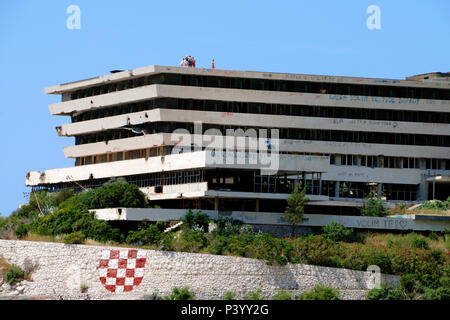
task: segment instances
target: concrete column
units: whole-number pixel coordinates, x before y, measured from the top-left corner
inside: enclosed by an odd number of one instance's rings
[[[404,158],[400,158],[399,161],[399,168],[404,168],[405,162],[404,164],[405,159]]]
[[[426,180],[426,175],[424,174],[422,174],[421,178],[421,182],[418,187],[417,200],[422,201],[426,201],[428,198],[428,188],[429,184],[428,183]]]
[[[255,207],[255,211],[258,212],[259,212],[259,201],[260,203],[259,199],[254,200],[256,201]]]
[[[319,193],[317,194],[321,195],[322,189],[322,173],[320,173],[319,176]]]
[[[306,173],[304,172],[302,172],[302,187],[303,189],[306,185]]]
[[[357,155],[359,156],[355,156],[354,154],[353,158],[354,157],[356,167],[357,166],[361,166],[361,156]]]
[[[219,199],[217,196],[214,200],[214,210],[218,211],[219,209]]]
[[[381,199],[382,191],[382,183],[378,183],[377,188],[377,198],[380,199]]]
[[[338,181],[336,181],[335,188],[335,193],[334,197],[338,198],[339,196],[340,182]]]
[[[384,156],[378,156],[377,163],[378,161],[378,167],[383,168],[384,166]]]

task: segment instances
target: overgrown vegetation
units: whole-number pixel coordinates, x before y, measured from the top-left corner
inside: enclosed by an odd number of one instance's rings
[[[279,290],[273,297],[273,300],[292,300],[292,296],[291,295],[288,291],[283,290]]]
[[[78,231],[76,231],[65,236],[64,239],[64,243],[69,244],[83,244],[85,240],[85,236],[82,232]]]
[[[427,300],[450,300],[450,279],[448,276],[448,269],[447,272],[447,276],[439,277],[435,275],[425,274],[427,275],[411,274],[405,274],[401,276],[399,286],[395,288],[386,286],[383,282],[379,288],[372,288],[367,294],[367,298],[370,300],[398,300],[405,299],[409,300],[411,299],[418,300],[416,299]]]
[[[237,296],[236,295],[235,293],[231,291],[227,291],[222,298],[224,300],[235,300],[233,299]]]
[[[94,240],[99,242],[123,245],[143,246],[150,249],[192,252],[198,252],[246,257],[266,260],[270,264],[301,263],[366,271],[369,265],[378,265],[383,273],[403,275],[401,289],[384,288],[371,291],[370,296],[375,299],[388,299],[401,297],[403,299],[431,298],[442,299],[448,298],[450,268],[449,241],[445,233],[431,233],[427,236],[411,233],[405,235],[358,233],[336,222],[332,222],[322,228],[322,234],[291,238],[277,238],[267,233],[255,232],[251,226],[238,221],[220,218],[213,222],[206,214],[189,210],[183,218],[181,230],[165,232],[169,224],[162,222],[144,222],[125,229],[116,228],[109,222],[96,219],[94,214],[88,210],[106,206],[117,207],[146,207],[145,196],[136,186],[121,182],[106,185],[95,190],[87,190],[77,194],[68,191],[52,194],[41,191],[32,195],[28,204],[23,206],[9,217],[0,219],[0,237],[10,239],[15,237],[27,239],[36,235],[44,237],[64,239],[65,243],[83,243]],[[304,197],[301,190],[297,189],[298,193],[290,205],[292,214],[297,213],[297,218],[301,216]],[[365,205],[368,215],[383,216],[379,200],[371,199]],[[322,288],[316,289],[310,297],[332,294]],[[279,292],[274,299],[288,299],[288,292]],[[187,294],[182,288],[173,293],[173,298]],[[254,292],[252,298],[258,298],[258,292]],[[231,292],[227,297],[234,298]]]
[[[332,240],[336,242],[343,241],[349,241],[351,235],[353,231],[353,229],[346,228],[343,224],[335,222],[330,222],[322,228],[322,235],[324,238]]]
[[[253,291],[247,294],[244,298],[244,300],[265,300],[263,296],[261,295],[262,291],[263,290],[259,289],[255,291]]]
[[[176,287],[172,289],[172,293],[171,295],[164,297],[158,299],[162,300],[194,300],[195,298],[195,293],[189,290],[189,287],[185,287],[181,289],[180,289]]]
[[[320,285],[316,285],[315,287],[310,290],[304,292],[300,295],[299,299],[302,300],[340,300],[340,294],[338,290],[330,287]]]
[[[14,264],[10,266],[6,273],[6,282],[11,285],[15,283],[24,279],[25,277],[25,273],[20,266]]]
[[[368,199],[364,202],[363,207],[360,208],[361,215],[366,216],[379,217],[383,217],[387,216],[388,212],[387,212],[386,208],[383,207],[382,200],[378,199],[374,196],[373,195],[369,195]]]
[[[83,243],[81,234],[86,238],[101,242],[113,241],[118,242],[124,242],[126,236],[118,229],[111,226],[108,222],[96,219],[94,214],[88,210],[112,207],[147,207],[145,196],[136,185],[129,184],[125,182],[107,184],[95,190],[86,190],[75,195],[71,190],[66,190],[52,194],[45,191],[32,192],[28,204],[24,205],[8,217],[0,219],[0,237],[5,239],[24,238],[30,233],[45,236],[68,235],[66,239],[67,243]]]
[[[425,202],[420,208],[426,209],[445,210],[446,210],[450,209],[450,197],[448,197],[445,201],[435,200]]]

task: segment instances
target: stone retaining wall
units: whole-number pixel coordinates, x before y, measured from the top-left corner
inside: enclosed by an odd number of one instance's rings
[[[0,240],[0,255],[12,264],[25,265],[35,265],[35,270],[31,273],[32,281],[23,281],[12,287],[5,283],[0,284],[0,296],[9,295],[43,296],[56,299],[60,297],[64,299],[86,299],[88,294],[90,299],[144,299],[157,292],[161,295],[168,295],[174,287],[189,286],[199,299],[221,299],[225,292],[232,291],[237,294],[236,298],[241,298],[250,292],[261,289],[264,297],[271,297],[281,289],[289,291],[295,296],[319,283],[338,289],[343,299],[364,299],[369,286],[374,280],[374,276],[368,272],[297,264],[289,264],[285,266],[270,266],[264,261],[254,259],[206,254],[142,250],[141,253],[146,259],[142,282],[130,292],[120,293],[107,291],[100,281],[100,261],[102,253],[108,255],[110,250],[121,250],[124,254],[129,248],[94,246],[8,240]],[[398,281],[398,276],[388,275],[381,275],[381,281],[394,286]],[[87,288],[87,292],[81,293],[81,287]]]

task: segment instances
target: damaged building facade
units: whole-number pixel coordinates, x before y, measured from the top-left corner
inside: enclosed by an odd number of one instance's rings
[[[163,208],[253,212],[283,212],[287,198],[298,183],[306,186],[309,202],[306,208],[308,214],[333,213],[347,215],[357,214],[357,208],[371,192],[390,204],[425,201],[432,198],[443,199],[449,196],[450,170],[450,89],[449,74],[438,73],[415,76],[401,80],[309,75],[158,66],[149,66],[46,88],[45,93],[62,95],[62,101],[49,106],[51,114],[70,117],[71,122],[56,128],[60,136],[75,138],[75,145],[64,148],[65,157],[74,159],[74,167],[29,172],[25,184],[36,190],[43,189],[54,191],[70,188],[77,190],[99,187],[115,177],[121,177],[139,186],[151,203]],[[245,139],[244,148],[231,153],[232,161],[211,161],[210,142],[228,130]],[[266,173],[263,165],[249,161],[253,157],[259,158],[265,152],[251,147],[261,145],[270,146],[277,140],[276,148],[268,148],[266,156],[276,157],[276,171]],[[245,161],[236,161],[241,156]],[[184,145],[180,153],[180,142]]]

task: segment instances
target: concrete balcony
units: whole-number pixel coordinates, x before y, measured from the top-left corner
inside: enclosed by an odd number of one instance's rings
[[[157,109],[132,113],[67,124],[57,128],[59,136],[72,136],[98,132],[110,129],[116,129],[128,126],[138,125],[155,122],[167,122],[188,123],[201,122],[206,124],[210,124],[240,126],[260,128],[292,128],[334,130],[411,134],[444,135],[450,135],[450,124],[445,124],[441,123],[437,124],[432,123],[410,122],[379,121],[355,119],[344,119],[313,117],[270,115],[239,113],[229,113],[205,111]]]
[[[329,168],[329,157],[323,156],[304,156],[280,154],[270,154],[263,158],[261,154],[251,153],[217,153],[213,156],[207,150],[187,153],[173,154],[163,156],[111,162],[64,168],[47,170],[44,172],[34,171],[28,173],[26,180],[26,186],[34,186],[86,180],[99,179],[168,171],[208,168],[218,168],[237,169],[260,170],[262,174],[275,174],[279,171],[294,174],[301,171],[308,172],[326,172]]]

